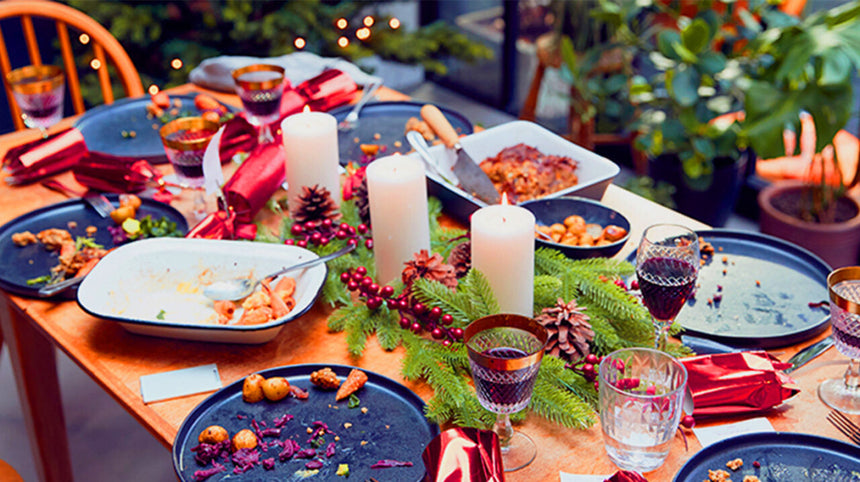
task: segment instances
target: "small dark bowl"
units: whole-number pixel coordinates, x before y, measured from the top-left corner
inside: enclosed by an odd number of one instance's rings
[[[575,215],[582,216],[587,224],[593,223],[605,227],[609,225],[615,225],[625,229],[628,233],[621,239],[608,245],[590,247],[566,245],[549,241],[536,236],[536,247],[545,247],[557,250],[563,253],[571,259],[583,259],[597,257],[611,257],[618,253],[629,239],[630,223],[623,215],[599,202],[589,199],[578,197],[559,197],[527,201],[519,204],[534,214],[538,225],[549,226],[556,223],[563,223],[568,216]]]

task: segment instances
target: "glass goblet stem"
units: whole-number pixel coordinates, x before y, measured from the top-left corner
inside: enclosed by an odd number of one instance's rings
[[[498,414],[493,429],[499,438],[500,446],[502,452],[507,452],[510,448],[510,442],[514,435],[514,431],[508,414]]]
[[[860,364],[857,359],[851,358],[847,369],[843,376],[846,390],[856,391],[860,386]]]
[[[655,329],[655,348],[661,351],[665,351],[668,341],[668,329],[669,325],[667,325],[655,319],[652,322]]]
[[[262,123],[259,127],[258,142],[261,145],[267,143],[274,142],[274,138],[270,129],[269,124],[260,122]]]

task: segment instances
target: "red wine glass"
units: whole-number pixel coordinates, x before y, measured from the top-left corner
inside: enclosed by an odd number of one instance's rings
[[[840,268],[830,273],[827,280],[829,294],[831,315],[831,325],[836,347],[841,354],[848,357],[850,361],[847,369],[842,377],[826,380],[820,384],[818,390],[819,396],[826,405],[845,413],[860,414],[860,367],[857,362],[860,357],[860,267],[852,266]]]
[[[284,89],[285,69],[277,65],[261,64],[253,64],[232,71],[232,76],[236,85],[238,95],[248,116],[248,121],[259,129],[259,140],[260,144],[274,141],[269,125],[280,117],[280,106]]]
[[[698,236],[688,228],[679,225],[665,224],[656,224],[646,229],[640,242],[636,257],[636,274],[644,303],[652,317],[652,322],[655,328],[655,347],[659,350],[665,349],[668,329],[683,306],[693,293],[697,277],[700,258]]]
[[[514,431],[511,425],[509,414],[523,410],[529,403],[548,337],[546,329],[531,318],[512,314],[499,314],[484,317],[474,321],[465,329],[464,340],[468,350],[471,371],[479,401],[484,408],[497,414],[494,430],[499,438],[504,468],[508,472],[520,469],[532,462],[536,455],[536,444],[523,433]]]

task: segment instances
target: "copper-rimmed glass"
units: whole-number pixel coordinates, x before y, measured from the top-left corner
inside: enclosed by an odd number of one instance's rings
[[[667,331],[683,306],[693,293],[698,273],[700,254],[697,234],[684,226],[669,224],[658,224],[648,227],[644,232],[637,251],[636,260],[636,274],[644,303],[652,317],[655,330],[655,347],[660,350],[665,348],[667,341]]]
[[[831,325],[836,347],[841,354],[849,358],[849,365],[842,377],[826,380],[819,385],[818,393],[822,401],[830,407],[845,413],[860,414],[860,365],[858,361],[860,357],[860,266],[838,268],[830,273],[827,280],[830,301]]]
[[[45,129],[55,124],[62,118],[64,95],[64,74],[60,67],[53,65],[29,65],[10,71],[5,78],[21,111],[25,122],[29,127]]]
[[[194,189],[194,212],[196,217],[201,218],[205,215],[205,203],[202,187],[204,183],[203,166],[204,153],[211,139],[220,127],[220,123],[199,117],[183,117],[171,121],[160,128],[160,135],[168,159],[174,170],[177,180],[182,187]]]
[[[535,459],[536,446],[528,436],[512,429],[509,414],[523,410],[529,403],[548,337],[546,329],[534,320],[520,315],[508,314],[499,314],[481,318],[472,322],[465,330],[464,341],[467,347],[472,375],[479,401],[483,407],[497,414],[494,430],[499,437],[505,471],[509,472],[525,467]]]
[[[232,71],[232,75],[237,89],[237,93],[241,100],[244,108],[249,116],[249,122],[258,127],[260,143],[274,141],[269,125],[279,118],[281,101],[283,94],[283,86],[285,75],[285,69],[277,65],[261,64],[253,64]]]

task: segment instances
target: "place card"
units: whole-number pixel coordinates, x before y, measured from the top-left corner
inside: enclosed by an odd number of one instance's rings
[[[771,432],[775,431],[768,419],[764,417],[759,417],[740,422],[706,427],[694,427],[693,431],[703,448],[715,443],[734,436],[750,433],[763,432]]]
[[[612,476],[611,474],[606,476],[600,475],[589,475],[573,474],[562,472],[560,472],[560,482],[603,482]]]
[[[140,389],[143,402],[147,403],[220,389],[222,384],[216,364],[209,364],[200,366],[148,375],[140,376]]]

